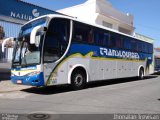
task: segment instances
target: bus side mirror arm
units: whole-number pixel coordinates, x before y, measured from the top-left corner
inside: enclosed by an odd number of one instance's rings
[[[16,39],[12,37],[9,38],[5,38],[7,39],[3,40],[2,47],[2,52],[4,53],[5,44],[8,43],[6,42],[10,40],[15,41]]]
[[[36,26],[32,31],[30,37],[30,44],[35,44],[36,43],[35,38],[38,31],[47,31],[47,28],[42,26]]]

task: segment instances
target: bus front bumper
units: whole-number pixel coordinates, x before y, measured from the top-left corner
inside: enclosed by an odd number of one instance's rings
[[[36,75],[30,76],[11,76],[11,81],[15,84],[29,85],[34,86],[44,86],[45,85],[44,82],[44,77],[42,72]]]

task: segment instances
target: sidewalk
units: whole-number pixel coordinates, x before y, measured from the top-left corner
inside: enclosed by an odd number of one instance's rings
[[[0,93],[5,93],[10,92],[19,91],[25,89],[33,87],[31,86],[17,85],[12,83],[10,80],[5,80],[7,81],[1,81],[0,84]]]
[[[11,69],[11,63],[7,62],[6,63],[0,62],[0,69]]]

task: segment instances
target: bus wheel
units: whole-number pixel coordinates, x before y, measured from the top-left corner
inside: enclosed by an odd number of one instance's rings
[[[79,90],[84,88],[86,84],[86,77],[85,72],[84,72],[80,70],[74,70],[71,77],[71,86],[73,90]]]
[[[142,67],[139,72],[139,78],[140,80],[144,79],[144,69]]]

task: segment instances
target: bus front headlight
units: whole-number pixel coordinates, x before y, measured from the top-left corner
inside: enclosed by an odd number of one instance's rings
[[[40,74],[40,71],[36,71],[26,74],[26,76],[34,76]]]
[[[16,75],[12,73],[11,72],[11,77],[14,77]]]

